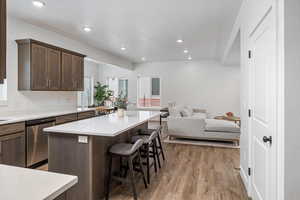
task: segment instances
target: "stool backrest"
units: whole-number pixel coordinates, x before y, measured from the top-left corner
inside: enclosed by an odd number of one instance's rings
[[[132,152],[132,153],[136,151],[143,145],[144,141],[143,139],[140,139],[136,141],[132,147],[130,151]]]
[[[157,130],[156,130],[154,131],[153,131],[149,137],[149,141],[150,141],[154,140],[157,136],[158,134]]]
[[[162,128],[162,126],[160,126],[156,128],[157,133],[158,132],[161,132]]]

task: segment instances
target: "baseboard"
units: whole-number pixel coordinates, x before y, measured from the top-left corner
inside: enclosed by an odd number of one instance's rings
[[[250,198],[249,187],[249,181],[248,176],[247,174],[241,166],[240,167],[240,176],[241,178],[247,193],[248,197]]]
[[[166,138],[165,138],[163,142],[165,143],[174,144],[194,145],[199,146],[213,147],[220,148],[224,148],[239,149],[240,147],[232,143],[228,143],[216,141],[197,140],[185,139],[181,139],[175,138],[177,139],[171,139],[168,137]]]

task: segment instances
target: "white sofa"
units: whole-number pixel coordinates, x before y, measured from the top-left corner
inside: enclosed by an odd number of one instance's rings
[[[228,141],[232,141],[238,143],[240,136],[240,127],[236,124],[234,122],[223,120],[209,119],[205,110],[197,109],[192,109],[188,107],[174,107],[169,109],[170,115],[167,119],[168,129],[168,135],[172,138],[181,138],[194,139],[205,140]]]

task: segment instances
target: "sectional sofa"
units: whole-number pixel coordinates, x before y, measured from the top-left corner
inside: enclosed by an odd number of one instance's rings
[[[203,140],[226,141],[232,141],[238,145],[240,136],[240,129],[239,125],[233,122],[224,120],[219,120],[207,117],[206,110],[200,109],[194,109],[188,106],[175,106],[173,107],[169,107],[169,111],[170,115],[167,119],[168,129],[168,135],[170,139],[179,138],[192,139]]]

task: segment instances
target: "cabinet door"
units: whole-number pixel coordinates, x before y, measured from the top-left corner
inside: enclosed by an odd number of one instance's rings
[[[65,90],[74,90],[75,86],[75,84],[73,80],[73,76],[72,59],[72,55],[68,53],[62,52],[62,89]]]
[[[75,85],[75,90],[79,91],[83,91],[84,87],[84,62],[82,57],[77,56],[73,55],[72,58],[73,76],[74,81]]]
[[[32,90],[47,90],[48,88],[48,84],[47,55],[47,48],[36,44],[32,44],[31,53],[31,86]]]
[[[49,90],[59,90],[61,87],[61,53],[60,51],[48,48],[47,51],[47,64],[49,84]]]
[[[0,3],[0,84],[3,83],[3,82],[6,77],[6,0],[1,0]]]
[[[22,167],[25,167],[25,132],[21,132],[14,134],[5,136],[1,136],[0,139],[0,164],[4,164]]]

